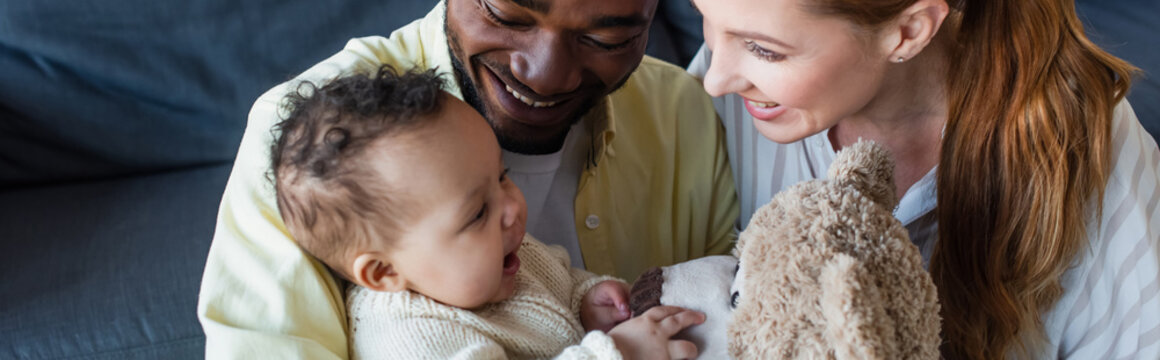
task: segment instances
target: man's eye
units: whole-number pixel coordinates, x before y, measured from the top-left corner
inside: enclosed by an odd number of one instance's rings
[[[757,56],[758,58],[768,62],[776,62],[784,59],[786,55],[772,51],[761,46],[750,40],[746,40],[745,45],[747,50]]]
[[[510,169],[511,168],[505,168],[502,172],[499,178],[499,182],[503,183],[506,180],[508,180],[508,176],[507,175]]]
[[[515,27],[526,26],[523,24],[503,19],[498,15],[499,11],[486,1],[481,1],[481,6],[484,10],[485,15],[491,20],[501,25],[509,27]]]
[[[733,292],[731,296],[730,308],[736,308],[739,296],[739,292]]]
[[[604,50],[610,51],[620,49],[626,47],[630,45],[642,35],[639,34],[623,41],[616,43],[609,43],[597,40],[591,37],[586,37],[587,41],[591,44]]]

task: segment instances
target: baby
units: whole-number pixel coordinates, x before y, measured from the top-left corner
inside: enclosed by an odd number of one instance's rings
[[[487,122],[469,105],[442,91],[444,82],[434,71],[398,73],[386,65],[373,74],[344,76],[319,87],[306,83],[286,99],[287,118],[275,127],[277,138],[272,149],[272,168],[279,209],[289,231],[302,248],[353,285],[346,291],[351,358],[489,358],[572,358],[595,359],[644,358],[692,358],[697,350],[690,342],[669,339],[674,333],[705,320],[701,313],[674,307],[659,307],[628,321],[627,286],[624,282],[570,267],[568,254],[560,247],[548,247],[525,234],[526,205],[521,192],[505,175],[500,148]]]

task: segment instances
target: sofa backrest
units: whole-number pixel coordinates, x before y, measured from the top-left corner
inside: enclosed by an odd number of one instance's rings
[[[1077,0],[1077,10],[1085,25],[1085,31],[1090,39],[1112,54],[1125,60],[1140,68],[1142,72],[1139,77],[1135,78],[1128,98],[1139,119],[1155,140],[1160,134],[1160,1],[1154,0]]]
[[[142,0],[72,1],[6,0],[0,4],[0,188],[123,176],[233,161],[250,105],[261,93],[341,49],[348,38],[385,34],[427,13],[436,0],[345,0],[335,1],[231,0],[172,1]],[[1160,133],[1160,24],[1160,0],[1078,0],[1077,5],[1092,38],[1108,50],[1144,69],[1144,75],[1135,83],[1129,97],[1142,123],[1155,136]],[[683,16],[678,21],[698,23],[696,16]],[[652,46],[650,54],[667,53]]]
[[[16,186],[122,176],[233,161],[251,103],[265,90],[289,78],[341,49],[348,38],[384,34],[426,14],[436,2],[432,0],[347,0],[341,1],[219,0],[181,1],[133,0],[91,1],[6,0],[0,6],[0,189]]]

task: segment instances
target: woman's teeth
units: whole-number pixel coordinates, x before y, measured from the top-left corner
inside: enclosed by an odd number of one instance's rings
[[[537,108],[548,107],[556,105],[558,103],[555,101],[545,102],[535,101],[515,91],[514,89],[507,85],[505,85],[506,90],[516,98],[528,105]]]
[[[759,101],[746,100],[753,106],[759,108],[770,108],[778,106],[780,104],[773,102],[757,102]]]

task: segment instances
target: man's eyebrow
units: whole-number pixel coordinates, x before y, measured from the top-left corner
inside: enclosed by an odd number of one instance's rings
[[[637,15],[632,15],[628,16],[603,16],[592,21],[591,26],[598,29],[601,28],[626,27],[632,27],[648,25],[649,21],[647,18]]]
[[[548,13],[551,7],[550,3],[543,0],[507,0],[517,5],[528,9],[537,12],[544,14]]]
[[[747,31],[735,30],[727,30],[726,33],[736,36],[747,38],[755,39],[772,43],[779,45],[787,49],[792,50],[795,48],[786,43],[766,35],[759,33]]]

